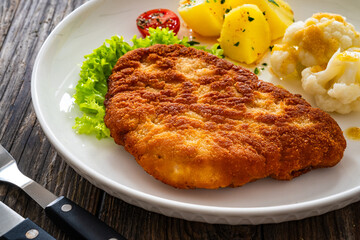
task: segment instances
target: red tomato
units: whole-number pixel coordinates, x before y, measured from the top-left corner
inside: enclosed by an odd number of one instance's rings
[[[145,12],[138,17],[136,21],[137,26],[139,30],[144,37],[148,35],[149,35],[148,29],[151,27],[152,28],[169,28],[169,30],[171,30],[176,34],[177,34],[180,28],[180,22],[179,18],[175,13],[170,10],[166,9],[154,9]]]

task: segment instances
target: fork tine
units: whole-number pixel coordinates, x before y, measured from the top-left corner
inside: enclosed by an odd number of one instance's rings
[[[53,194],[43,187],[31,179],[26,176],[18,169],[17,164],[13,157],[7,152],[7,150],[0,145],[0,181],[8,182],[15,185],[19,187],[35,200],[38,204],[44,208],[50,203],[57,199],[57,196]]]

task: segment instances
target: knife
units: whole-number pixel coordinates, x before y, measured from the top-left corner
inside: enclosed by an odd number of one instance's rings
[[[7,150],[0,145],[0,181],[3,181],[11,183],[21,188],[43,208],[48,217],[64,231],[75,239],[104,240],[127,240],[123,236],[118,233],[99,219],[64,196],[58,197],[37,183],[20,172],[14,159],[7,151]]]
[[[34,223],[29,219],[25,219],[10,208],[2,202],[0,200],[0,240],[27,240],[31,239],[42,240],[56,240],[54,238],[41,228]]]

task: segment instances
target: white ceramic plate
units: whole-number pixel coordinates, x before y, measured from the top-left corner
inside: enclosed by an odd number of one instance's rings
[[[271,223],[299,219],[320,214],[343,207],[360,199],[360,142],[349,140],[345,155],[340,164],[332,168],[315,170],[290,181],[278,181],[270,179],[263,179],[238,188],[230,188],[215,190],[177,190],[154,179],[143,171],[130,154],[109,139],[99,141],[95,137],[75,134],[72,128],[75,117],[81,115],[73,105],[71,97],[74,91],[83,57],[102,44],[104,40],[116,34],[121,35],[128,41],[137,33],[135,18],[144,11],[156,8],[168,8],[176,11],[178,0],[140,0],[136,1],[118,0],[95,0],[85,4],[73,12],[60,23],[50,35],[39,52],[33,71],[32,82],[32,97],[37,116],[45,133],[58,151],[75,170],[95,185],[112,195],[148,210],[183,219],[213,223],[240,224],[250,224]],[[335,12],[343,15],[360,30],[360,0],[319,0],[288,0],[294,11],[296,20],[304,20],[316,12]],[[343,129],[353,126],[360,126],[360,114],[350,114],[345,116],[333,115]],[[301,93],[312,103],[312,99],[302,92],[300,87],[293,84],[294,83],[280,83],[294,93]],[[264,71],[259,78],[279,84],[278,80]]]

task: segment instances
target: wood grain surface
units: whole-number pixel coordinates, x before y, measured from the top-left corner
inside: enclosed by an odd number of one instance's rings
[[[28,176],[58,195],[64,195],[97,216],[129,239],[235,239],[275,239],[280,240],[297,239],[360,239],[360,202],[355,203],[340,210],[302,220],[283,223],[251,226],[237,226],[210,224],[187,221],[168,217],[155,213],[149,212],[126,203],[105,193],[74,172],[57,153],[44,134],[37,120],[31,101],[30,86],[32,70],[36,56],[48,35],[60,21],[72,11],[85,2],[84,0],[0,0],[0,142],[17,160],[20,170]],[[70,239],[46,217],[43,210],[31,199],[19,189],[4,183],[0,183],[0,199],[20,214],[31,219],[36,223],[58,239]]]

